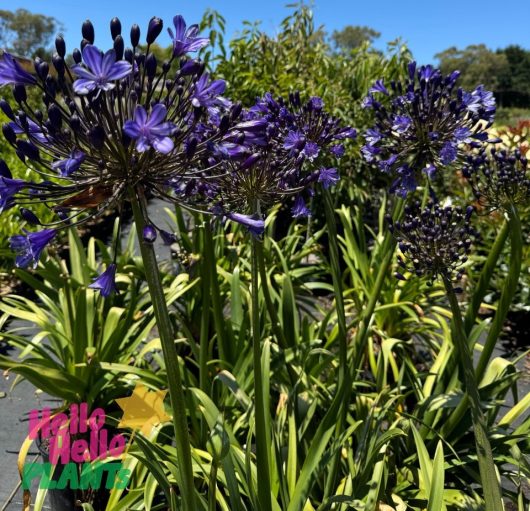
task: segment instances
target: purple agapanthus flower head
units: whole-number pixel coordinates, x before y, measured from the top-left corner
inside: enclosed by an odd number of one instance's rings
[[[73,87],[76,93],[82,95],[88,94],[97,89],[107,91],[115,87],[115,81],[123,78],[131,74],[132,70],[132,64],[124,60],[116,61],[116,53],[114,49],[108,50],[104,55],[95,45],[87,44],[83,50],[82,55],[87,68],[84,67],[80,64],[74,65],[72,69],[80,78],[74,81]]]
[[[431,66],[417,67],[415,62],[408,65],[409,78],[403,82],[393,82],[388,90],[379,79],[371,89],[363,106],[375,110],[375,125],[365,132],[366,144],[360,149],[365,161],[376,163],[380,169],[394,177],[391,189],[402,196],[414,190],[418,181],[427,179],[430,187],[435,168],[439,172],[445,167],[465,161],[466,155],[488,140],[487,130],[492,124],[495,111],[495,102],[492,94],[480,86],[470,93],[457,87],[458,71],[444,76],[441,71]],[[374,100],[375,93],[383,93],[379,101]]]
[[[64,177],[68,176],[79,169],[86,156],[84,152],[76,148],[74,148],[70,154],[69,157],[62,160],[57,161],[52,164],[52,168],[59,170],[59,174]]]
[[[115,280],[116,278],[116,273],[117,267],[115,263],[111,263],[103,273],[93,280],[93,281],[88,287],[95,290],[98,290],[102,296],[106,298],[110,296],[111,294],[118,293],[118,291]]]
[[[143,152],[152,147],[159,152],[165,154],[169,153],[174,147],[173,141],[170,137],[175,129],[175,125],[166,121],[167,108],[162,104],[156,104],[152,109],[151,113],[148,115],[144,107],[139,105],[136,107],[133,120],[126,121],[124,125],[124,132],[131,138],[137,141],[136,148],[139,152]]]
[[[45,229],[38,232],[29,232],[25,230],[23,235],[15,235],[10,238],[10,246],[12,250],[16,252],[16,267],[25,268],[31,265],[34,269],[37,267],[41,254],[44,249],[56,235],[56,230],[52,229]]]
[[[168,28],[168,32],[173,42],[173,57],[180,57],[189,52],[195,52],[208,45],[210,41],[206,38],[197,37],[199,30],[198,25],[194,24],[187,28],[186,23],[183,17],[178,15],[173,18],[175,33],[173,33],[172,29]]]
[[[356,130],[342,125],[338,118],[333,117],[323,109],[323,103],[315,96],[302,103],[300,93],[290,93],[288,100],[274,97],[269,93],[258,99],[253,107],[241,114],[248,121],[238,124],[223,143],[216,146],[216,152],[208,163],[219,170],[219,177],[213,180],[204,179],[208,186],[203,187],[202,199],[213,200],[224,211],[245,211],[254,219],[253,214],[263,215],[272,205],[282,202],[284,197],[297,196],[293,213],[297,218],[305,212],[302,197],[311,191],[319,180],[326,188],[339,181],[336,169],[319,170],[325,158],[342,156],[345,151],[344,139],[356,137]],[[196,185],[195,190],[201,189]]]
[[[4,52],[0,57],[0,86],[9,84],[16,85],[32,85],[36,83],[36,79],[30,72],[26,71],[18,61],[11,54]]]

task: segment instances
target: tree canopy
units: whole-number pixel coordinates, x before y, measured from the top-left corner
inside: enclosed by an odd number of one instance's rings
[[[463,49],[452,47],[434,56],[440,61],[440,66],[443,72],[447,73],[457,69],[461,72],[461,84],[463,88],[473,88],[480,83],[494,92],[499,105],[505,107],[530,107],[530,51],[516,45],[512,45],[505,48],[494,51],[488,48],[483,44],[469,45]]]
[[[365,43],[372,43],[374,40],[379,38],[381,34],[373,28],[365,26],[360,26],[348,25],[339,31],[335,30],[331,35],[331,39],[336,49],[344,52],[348,52],[360,46]]]
[[[33,13],[25,9],[17,9],[16,11],[0,10],[0,47],[10,52],[27,57],[33,57],[37,56],[44,57],[49,56],[48,50],[51,44],[53,37],[63,28],[61,23],[55,18],[39,14]]]

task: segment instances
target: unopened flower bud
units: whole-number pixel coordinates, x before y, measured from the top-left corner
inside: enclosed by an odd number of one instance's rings
[[[93,44],[94,42],[95,36],[94,29],[93,25],[90,20],[87,19],[82,25],[82,34],[83,38],[87,40],[89,44]]]
[[[147,44],[152,44],[156,39],[161,32],[163,28],[163,20],[157,17],[152,17],[149,23],[146,40]]]

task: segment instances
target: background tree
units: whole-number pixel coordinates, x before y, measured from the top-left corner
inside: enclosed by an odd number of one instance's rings
[[[496,92],[499,103],[504,106],[508,106],[530,108],[530,51],[516,45],[512,45],[497,51],[504,55],[508,64],[505,72],[500,74],[499,79],[499,86]]]
[[[331,39],[335,47],[339,50],[346,53],[361,46],[362,44],[368,42],[370,45],[374,40],[379,38],[381,34],[374,29],[366,26],[358,26],[348,25],[339,31],[335,30],[331,35]]]
[[[39,56],[43,58],[50,57],[49,50],[53,37],[64,28],[56,18],[33,13],[25,9],[17,9],[16,11],[0,10],[0,47],[10,52],[27,57],[32,57]]]
[[[458,69],[462,74],[460,83],[464,89],[471,89],[478,83],[482,83],[487,89],[492,90],[495,94],[498,105],[504,107],[515,107],[530,108],[530,51],[515,45],[493,51],[482,44],[468,46],[462,50],[452,47],[434,56],[439,60],[441,69],[445,73]]]
[[[452,47],[434,56],[439,59],[442,72],[447,74],[457,69],[462,73],[460,81],[460,85],[465,89],[469,89],[473,88],[478,84],[482,84],[489,90],[497,90],[499,87],[499,82],[500,76],[506,73],[509,67],[506,57],[503,53],[497,53],[489,49],[483,44],[477,44],[468,46],[462,50]]]

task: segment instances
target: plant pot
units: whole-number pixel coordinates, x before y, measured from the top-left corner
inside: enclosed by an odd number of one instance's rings
[[[69,488],[57,489],[53,490],[51,489],[47,491],[47,497],[50,507],[54,511],[75,511],[76,507],[75,506],[76,498],[75,491]],[[47,440],[43,441],[38,439],[36,443],[41,454],[43,462],[49,462],[49,453],[48,442]],[[58,464],[55,469],[52,476],[52,481],[58,481],[64,469],[64,465]]]

